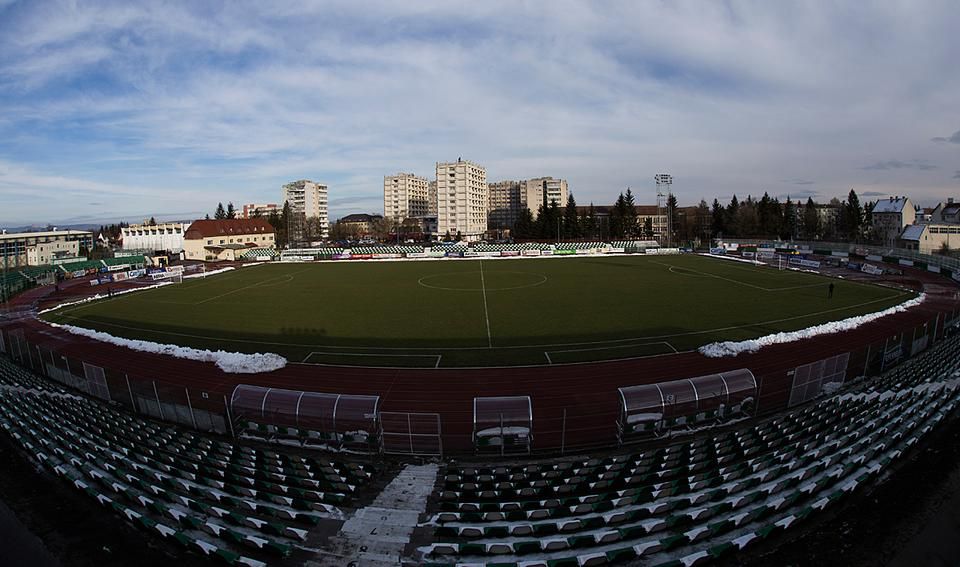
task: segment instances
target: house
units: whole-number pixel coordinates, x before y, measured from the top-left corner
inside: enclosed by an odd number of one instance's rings
[[[205,261],[235,261],[247,248],[273,248],[275,244],[275,235],[273,227],[265,219],[259,218],[246,219],[198,220],[192,223],[185,233],[183,247],[185,259]]]
[[[872,211],[872,228],[879,239],[887,246],[894,246],[900,238],[906,227],[915,223],[916,219],[916,209],[908,197],[892,196],[887,199],[881,199],[875,205]]]

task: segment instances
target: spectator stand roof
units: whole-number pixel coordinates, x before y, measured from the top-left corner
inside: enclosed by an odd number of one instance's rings
[[[532,439],[532,404],[529,396],[499,396],[495,397],[474,397],[474,443],[478,452],[487,449],[495,449],[501,454],[508,452],[529,452]]]
[[[746,402],[757,399],[757,381],[747,368],[733,371],[665,382],[619,388],[621,403],[621,431],[631,432],[643,430],[652,423],[671,422],[704,413],[722,417],[731,412],[738,412],[745,409]]]
[[[235,387],[231,397],[230,406],[233,418],[239,421],[245,419],[282,426],[308,429],[330,433],[345,434],[363,433],[369,436],[375,435],[378,411],[379,396],[365,395],[338,394],[273,388],[244,384]]]

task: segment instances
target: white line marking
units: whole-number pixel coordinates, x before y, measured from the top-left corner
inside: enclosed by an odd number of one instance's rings
[[[435,363],[434,368],[440,367],[439,366],[442,355],[426,354],[405,354],[383,353],[356,353],[334,352],[312,351],[303,359],[302,363],[307,364],[318,364],[306,362],[315,355],[330,356],[374,357],[387,358],[435,358]]]
[[[615,345],[573,349],[568,349],[545,351],[545,354],[549,360],[549,352],[558,353],[585,352],[628,348],[641,347],[651,345],[665,345],[675,353],[679,352],[668,342],[664,341],[657,341],[653,342],[649,342],[634,344]]]
[[[479,260],[482,289],[483,300],[486,324],[486,329],[488,340],[488,346],[492,349],[492,341],[487,301],[484,273],[482,259],[480,262]]]
[[[660,265],[669,267],[669,271],[681,275],[691,275],[674,271],[674,267],[682,270],[686,270],[695,274],[699,274],[706,277],[710,277],[750,287],[759,290],[767,292],[777,292],[816,287],[825,285],[823,283],[819,283],[798,285],[779,288],[768,288],[722,276],[705,272],[682,266],[677,266],[660,262],[653,262]]]
[[[552,365],[553,363],[548,351],[544,351],[544,354],[548,362],[548,364],[550,364]]]

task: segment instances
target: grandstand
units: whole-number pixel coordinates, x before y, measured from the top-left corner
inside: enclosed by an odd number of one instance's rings
[[[728,556],[784,533],[800,530],[812,518],[876,481],[944,419],[953,417],[960,395],[957,376],[960,338],[943,340],[911,361],[875,379],[863,379],[790,412],[761,421],[752,420],[680,442],[640,444],[627,451],[546,460],[526,458],[478,462],[446,461],[439,470],[438,483],[418,524],[423,536],[407,560],[437,567],[458,564],[580,566],[621,563],[640,558],[653,564],[693,565]],[[259,566],[284,558],[307,560],[318,543],[317,526],[331,520],[346,527],[365,512],[360,495],[384,484],[384,470],[356,457],[331,456],[279,446],[269,448],[152,421],[71,391],[0,357],[0,428],[48,473],[158,540],[233,565]]]
[[[554,247],[558,250],[589,250],[610,248],[610,245],[602,242],[569,242],[565,243],[559,243]]]
[[[351,254],[396,254],[419,253],[423,253],[425,249],[421,246],[384,245],[379,246],[361,246],[351,248]]]
[[[257,260],[263,258],[268,258],[271,260],[276,260],[281,254],[274,248],[268,248],[258,247],[256,248],[252,248],[246,251],[237,258],[242,261]]]
[[[500,244],[478,244],[473,248],[478,252],[514,251],[535,250],[546,250],[551,249],[551,245],[540,243],[532,242],[530,243]]]
[[[309,530],[323,520],[343,518],[343,508],[376,473],[375,467],[356,462],[245,447],[220,439],[157,424],[67,392],[0,358],[0,427],[43,467],[147,533],[203,555],[214,556],[231,565],[261,566],[272,558],[288,556],[307,540]]]
[[[534,558],[536,564],[581,566],[615,563],[642,557],[657,565],[691,565],[728,555],[799,525],[884,474],[890,466],[947,416],[952,417],[960,396],[956,380],[960,343],[954,338],[886,377],[832,396],[785,416],[686,442],[604,457],[566,459],[543,462],[448,464],[436,502],[424,527],[431,529],[436,541],[419,549],[428,565],[485,564],[519,565]]]

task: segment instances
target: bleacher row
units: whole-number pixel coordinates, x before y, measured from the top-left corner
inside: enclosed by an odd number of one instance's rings
[[[654,565],[697,565],[734,552],[802,522],[884,472],[888,465],[955,409],[960,397],[956,384],[958,341],[947,340],[906,366],[854,391],[828,398],[799,411],[737,431],[727,431],[702,439],[605,458],[559,460],[550,463],[489,466],[449,465],[444,473],[435,507],[422,528],[431,529],[435,542],[419,549],[425,562],[430,565],[577,566],[599,565],[640,558]]]
[[[70,395],[63,389],[18,367],[4,358],[0,360],[0,427],[49,470],[144,530],[204,555],[214,555],[232,565],[261,565],[272,557],[286,556],[308,540],[309,530],[324,518],[343,518],[342,508],[376,474],[372,466],[241,446],[175,427],[156,424],[82,397]]]

